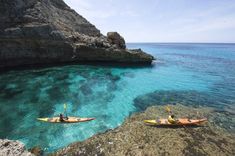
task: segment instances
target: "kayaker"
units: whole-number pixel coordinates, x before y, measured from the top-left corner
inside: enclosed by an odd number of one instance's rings
[[[174,117],[174,115],[169,115],[168,120],[169,123],[173,124],[177,122],[177,121]]]
[[[62,123],[64,121],[64,117],[62,113],[60,113],[59,118],[59,119]]]

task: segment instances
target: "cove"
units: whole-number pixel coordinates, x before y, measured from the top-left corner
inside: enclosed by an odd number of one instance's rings
[[[18,70],[1,73],[0,78],[0,111],[1,115],[0,124],[0,138],[5,138],[19,140],[26,144],[28,148],[35,146],[41,146],[47,153],[67,145],[72,142],[85,140],[95,134],[111,129],[115,128],[123,123],[123,121],[133,113],[143,111],[149,106],[156,105],[173,104],[178,102],[197,107],[209,106],[217,109],[225,113],[234,112],[235,96],[235,44],[195,44],[151,43],[129,43],[127,48],[135,48],[139,47],[158,58],[152,67],[123,67],[92,65],[71,65],[38,69]],[[47,117],[58,116],[63,110],[64,102],[68,105],[68,114],[72,116],[93,117],[97,119],[88,123],[70,124],[57,124],[43,123],[36,120],[37,117]],[[234,123],[230,122],[223,126],[231,131],[235,131]]]

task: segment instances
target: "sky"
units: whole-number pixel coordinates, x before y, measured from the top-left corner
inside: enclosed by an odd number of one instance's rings
[[[69,6],[93,24],[105,35],[111,31],[117,31],[125,38],[126,42],[197,42],[201,43],[205,42],[228,43],[235,43],[235,0],[64,0]]]

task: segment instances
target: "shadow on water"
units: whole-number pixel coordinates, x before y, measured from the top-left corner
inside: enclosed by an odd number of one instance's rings
[[[156,64],[154,60],[152,63],[148,63],[140,62],[142,63],[135,62],[131,63],[119,62],[113,62],[109,61],[105,62],[99,61],[90,61],[92,62],[87,61],[85,62],[67,62],[57,63],[39,64],[33,64],[23,65],[11,67],[0,67],[0,74],[3,74],[9,71],[13,71],[30,70],[36,70],[54,67],[62,67],[74,65],[87,65],[106,68],[139,68],[151,68],[155,67]]]

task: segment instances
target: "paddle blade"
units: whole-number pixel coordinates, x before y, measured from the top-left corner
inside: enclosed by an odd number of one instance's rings
[[[48,118],[37,118],[37,120],[46,122],[47,120],[48,122]]]
[[[165,109],[169,114],[171,111],[170,107],[168,106],[166,106]]]
[[[64,109],[68,108],[67,107],[67,104],[64,104]]]

